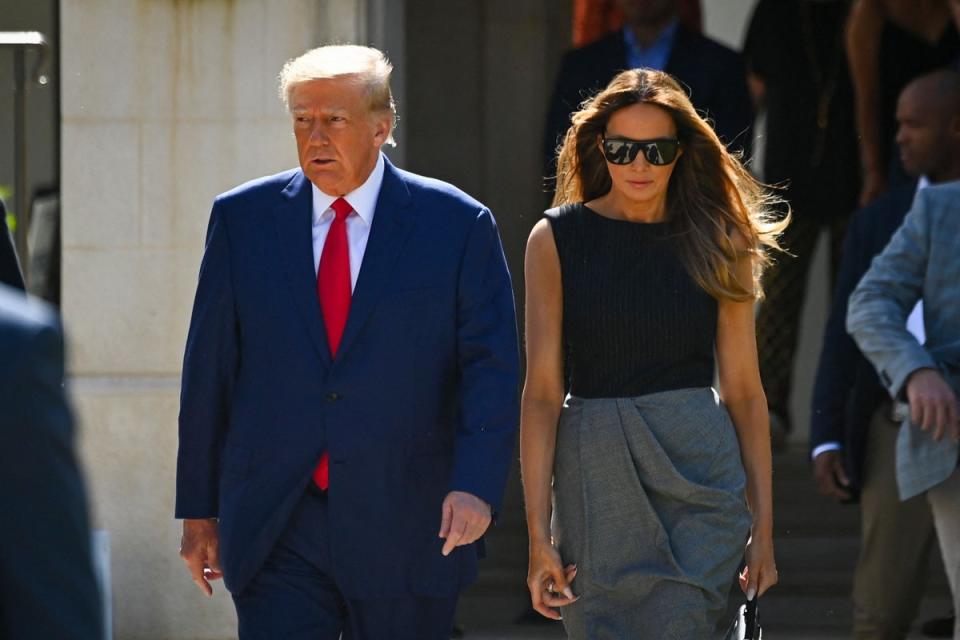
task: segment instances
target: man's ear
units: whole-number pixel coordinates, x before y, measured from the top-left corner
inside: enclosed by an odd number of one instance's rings
[[[376,114],[374,117],[374,139],[378,146],[383,146],[390,137],[391,132],[392,132],[393,120],[392,114],[388,113],[386,114]]]

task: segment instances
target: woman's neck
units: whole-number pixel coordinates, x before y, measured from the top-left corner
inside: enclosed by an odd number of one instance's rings
[[[631,200],[615,190],[612,191],[590,203],[591,207],[607,217],[626,220],[631,222],[654,223],[663,221],[666,217],[666,201],[665,196],[648,200]]]

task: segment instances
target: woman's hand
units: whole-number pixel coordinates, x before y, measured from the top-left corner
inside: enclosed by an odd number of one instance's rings
[[[575,565],[562,566],[562,561],[556,548],[548,542],[531,543],[529,555],[529,564],[527,584],[531,594],[532,606],[537,612],[546,617],[555,620],[561,620],[561,614],[553,609],[568,605],[577,600],[570,586],[576,575],[577,569]]]
[[[756,596],[762,595],[771,587],[778,582],[778,574],[774,558],[772,535],[768,534],[753,534],[746,547],[745,555],[747,566],[739,577],[740,586],[749,601]]]

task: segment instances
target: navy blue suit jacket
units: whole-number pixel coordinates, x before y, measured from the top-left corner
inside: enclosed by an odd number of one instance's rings
[[[745,157],[749,157],[752,143],[753,108],[746,81],[745,65],[739,54],[723,45],[679,24],[665,70],[689,88],[691,100],[699,111],[715,122],[715,129],[722,141],[733,149],[744,149]],[[551,175],[557,146],[570,125],[570,115],[579,109],[580,103],[604,87],[627,66],[627,51],[622,32],[618,30],[591,44],[568,52],[564,56],[551,99],[544,138],[545,165]]]
[[[470,492],[498,509],[510,467],[517,421],[518,349],[512,287],[494,218],[484,206],[450,185],[397,170],[388,161],[372,227],[337,358],[331,361],[317,295],[313,263],[311,185],[299,169],[250,182],[215,199],[185,355],[181,402],[176,517],[183,518],[219,517],[221,563],[227,588],[238,594],[257,571],[286,524],[323,450],[330,453],[329,513],[333,579],[347,598],[399,595],[452,595],[476,577],[477,545],[464,546],[443,558],[439,536],[442,500],[451,489]]]
[[[832,303],[825,331],[815,382],[812,406],[810,445],[814,448],[826,442],[838,442],[843,448],[843,458],[855,498],[858,494],[862,479],[867,433],[872,415],[888,396],[873,367],[860,351],[845,326],[849,298],[876,255],[882,252],[910,209],[916,189],[916,182],[896,187],[852,216],[845,236],[843,252]]]
[[[99,592],[92,568],[89,525],[84,487],[74,451],[73,426],[63,387],[63,343],[58,321],[46,305],[25,297],[22,292],[0,284],[0,521],[0,638],[12,640],[43,638],[60,638],[74,640],[101,640],[102,628]]]

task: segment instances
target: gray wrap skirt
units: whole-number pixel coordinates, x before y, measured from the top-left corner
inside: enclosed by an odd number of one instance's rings
[[[554,505],[552,531],[564,564],[575,563],[579,570],[572,586],[580,600],[562,609],[567,636],[573,640],[704,639],[716,637],[715,628],[725,609],[729,589],[742,557],[751,522],[745,499],[745,476],[734,426],[713,388],[692,388],[655,393],[632,398],[566,398],[558,428],[554,474]]]

